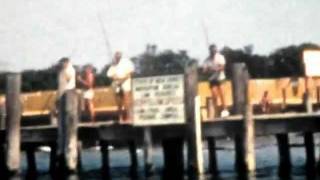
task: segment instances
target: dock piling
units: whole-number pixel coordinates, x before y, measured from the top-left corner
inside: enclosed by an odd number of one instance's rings
[[[9,173],[17,174],[20,170],[20,161],[21,155],[20,146],[20,129],[21,123],[20,125],[21,115],[21,102],[20,98],[21,86],[21,74],[17,73],[11,73],[7,75],[6,88],[6,108],[7,112],[6,125],[6,146],[7,144],[6,153],[6,167]]]
[[[137,177],[138,175],[138,164],[137,149],[136,142],[134,140],[130,140],[129,143],[129,151],[131,163],[130,170],[130,175],[133,177]]]
[[[100,149],[102,157],[102,172],[103,176],[104,176],[108,178],[110,175],[110,164],[109,160],[110,162],[109,153],[109,148],[108,150],[109,142],[107,141],[100,141]]]
[[[29,144],[31,145],[27,146],[26,150],[26,154],[28,167],[28,173],[32,174],[36,174],[37,170],[36,159],[35,152],[36,154],[36,149],[33,145]]]
[[[184,168],[183,148],[183,139],[181,138],[171,138],[169,139],[164,139],[162,143],[163,147],[164,161],[164,172],[168,178],[179,177],[183,176]]]
[[[152,137],[151,128],[149,127],[145,127],[144,130],[144,142],[143,146],[144,152],[144,162],[145,174],[147,177],[153,174],[154,169],[153,162],[153,152]]]
[[[290,152],[289,139],[288,134],[277,134],[276,137],[278,145],[279,157],[279,174],[288,174],[291,170],[291,165]]]
[[[216,151],[216,147],[215,138],[213,137],[208,137],[207,140],[208,151],[209,167],[209,172],[214,175],[217,175],[218,173],[217,158]]]
[[[57,143],[53,143],[51,144],[50,145],[50,156],[49,169],[50,173],[54,173],[56,170],[58,157],[57,159]]]
[[[249,80],[249,73],[245,63],[234,63],[232,67],[232,76],[233,102],[234,100],[233,109],[233,114],[243,114],[244,120],[242,126],[242,133],[235,136],[236,160],[236,168],[240,174],[246,171],[255,171],[255,127],[254,123],[252,106],[250,105],[249,98],[248,82]]]
[[[197,100],[196,99],[200,100],[199,97],[197,99],[196,97],[198,93],[197,87],[198,79],[197,64],[193,64],[187,68],[185,77],[186,81],[186,103],[186,107],[188,138],[188,169],[190,173],[195,174],[201,174],[204,172],[203,165],[202,138],[201,128],[201,119],[200,106],[196,104]]]
[[[79,121],[78,106],[78,96],[76,90],[67,90],[60,100],[59,115],[58,138],[58,147],[59,161],[59,165],[62,169],[72,173],[77,171],[78,159],[78,147],[77,126]]]
[[[314,141],[314,137],[312,132],[306,132],[304,135],[305,152],[306,154],[306,170],[314,170],[315,168],[315,164],[316,164],[315,160],[315,156]]]

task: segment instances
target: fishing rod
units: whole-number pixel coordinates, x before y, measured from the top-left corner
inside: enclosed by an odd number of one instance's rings
[[[107,32],[103,23],[103,20],[101,15],[98,11],[97,16],[97,18],[99,22],[100,26],[102,30],[102,33],[104,38],[106,50],[107,50],[109,58],[112,59],[112,52],[110,43]]]

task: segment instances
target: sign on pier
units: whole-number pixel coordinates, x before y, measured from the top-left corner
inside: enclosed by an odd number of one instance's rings
[[[184,75],[165,75],[163,76],[158,76],[144,77],[134,78],[132,83],[133,101],[133,113],[134,125],[141,126],[172,124],[185,123],[185,103],[184,80]]]

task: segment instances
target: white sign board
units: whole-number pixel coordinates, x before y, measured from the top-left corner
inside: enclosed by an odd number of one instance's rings
[[[140,126],[153,125],[176,124],[185,122],[184,87],[184,75],[165,75],[163,76],[154,76],[148,77],[134,78],[132,83],[133,101],[133,115],[134,125]]]
[[[303,59],[305,66],[305,75],[308,76],[320,76],[320,50],[305,50],[303,53]]]

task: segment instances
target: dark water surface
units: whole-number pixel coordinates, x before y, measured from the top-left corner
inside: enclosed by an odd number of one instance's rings
[[[289,177],[280,178],[278,175],[278,152],[274,136],[260,137],[256,138],[256,157],[257,169],[255,174],[248,179],[262,180],[277,179],[291,179],[295,180],[306,179],[320,179],[316,177],[308,177],[305,168],[305,149],[303,146],[303,138],[296,134],[290,134],[291,154],[291,159],[293,167]],[[138,149],[139,167],[139,174],[138,178],[131,178],[129,175],[129,165],[130,167],[129,151],[125,149],[110,151],[111,178],[116,180],[129,179],[175,179],[173,178],[162,178],[161,174],[163,163],[162,149],[157,147],[154,151],[154,160],[156,171],[155,175],[149,178],[144,178],[143,167],[143,154],[142,150]],[[209,173],[197,179],[211,179],[240,179],[234,169],[234,161],[235,153],[233,140],[229,139],[222,140],[218,140],[216,144],[218,148],[217,152],[219,176],[213,178]],[[101,155],[99,150],[92,148],[82,152],[82,156],[83,170],[78,175],[61,178],[64,179],[103,179],[100,169],[101,165]],[[48,173],[49,165],[49,152],[38,151],[36,155],[37,163],[38,175],[36,178],[32,177],[32,178],[26,176],[26,172],[27,166],[24,153],[23,153],[22,175],[13,179],[36,179],[41,180],[58,179],[53,177]],[[319,159],[319,145],[320,135],[316,134],[315,143],[318,145],[315,147],[316,159]],[[206,172],[208,168],[208,150],[204,148],[204,154]],[[191,179],[186,174],[184,179]]]

